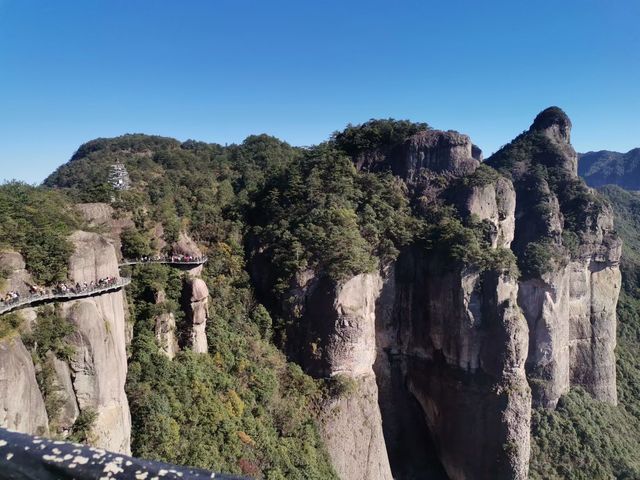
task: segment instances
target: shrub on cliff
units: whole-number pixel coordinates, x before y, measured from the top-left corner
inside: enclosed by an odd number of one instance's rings
[[[443,269],[451,269],[452,264],[464,267],[470,267],[480,271],[491,270],[509,274],[516,278],[519,274],[515,256],[508,248],[492,248],[486,229],[487,223],[481,222],[474,218],[470,218],[465,223],[459,219],[452,208],[444,208],[441,212],[431,219],[433,223],[425,225],[420,235],[425,248],[434,253],[433,258],[437,260]]]
[[[145,256],[153,255],[153,250],[151,246],[150,238],[146,235],[133,228],[128,228],[123,231],[121,235],[121,247],[124,258],[131,259],[136,259]]]
[[[338,281],[360,273],[372,271],[378,266],[378,260],[387,261],[397,256],[399,247],[406,244],[412,237],[412,231],[416,221],[411,217],[408,201],[399,184],[392,177],[357,172],[350,159],[328,146],[309,151],[304,159],[293,163],[280,175],[273,178],[255,199],[255,206],[249,213],[249,223],[253,225],[251,234],[258,240],[276,275],[276,290],[282,291],[288,287],[290,278],[297,271],[309,267]]]
[[[360,153],[379,150],[386,151],[401,143],[409,137],[421,131],[430,129],[427,123],[416,123],[406,120],[396,120],[391,119],[372,119],[360,125],[355,125],[349,124],[342,132],[334,132],[331,139],[337,148],[355,159]]]
[[[224,247],[226,242],[211,254],[205,273],[212,296],[207,329],[210,354],[195,354],[187,350],[179,354],[171,361],[159,351],[154,334],[156,309],[154,293],[162,289],[168,298],[164,306],[179,316],[183,285],[181,276],[167,266],[149,265],[134,270],[134,280],[130,289],[132,311],[135,321],[131,358],[126,388],[131,408],[133,428],[132,450],[136,456],[254,476],[258,478],[336,479],[323,448],[313,417],[314,400],[319,394],[318,385],[295,365],[287,363],[283,355],[264,338],[269,326],[268,313],[252,299],[247,277],[241,263],[243,250]],[[190,326],[178,321],[178,330],[188,333]]]
[[[46,284],[65,279],[67,274],[67,264],[73,248],[67,237],[80,226],[80,222],[69,202],[61,192],[32,186],[17,182],[11,182],[0,186],[0,247],[19,251],[24,257],[27,268],[37,283]]]

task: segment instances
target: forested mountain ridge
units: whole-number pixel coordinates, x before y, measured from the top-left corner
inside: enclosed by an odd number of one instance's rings
[[[593,187],[597,187],[609,184],[617,185],[630,190],[636,190],[640,189],[640,148],[636,148],[624,153],[615,152],[606,150],[579,154],[579,173],[585,180],[587,184]]]
[[[483,163],[480,149],[463,133],[433,130],[425,123],[377,119],[336,132],[325,144],[299,149],[267,135],[250,136],[240,145],[224,146],[135,134],[87,142],[38,189],[12,184],[0,188],[7,202],[1,225],[31,222],[45,234],[16,237],[0,230],[3,249],[23,254],[27,270],[50,270],[39,258],[56,258],[55,276],[37,278],[44,283],[76,275],[86,259],[78,248],[105,240],[114,256],[137,257],[184,251],[208,255],[204,268],[184,272],[157,264],[134,267],[121,317],[103,317],[123,334],[119,346],[128,348],[126,395],[131,408],[132,451],[135,455],[265,478],[527,478],[633,478],[640,470],[628,430],[637,423],[633,326],[637,315],[625,258],[632,258],[636,247],[627,245],[622,259],[623,291],[618,311],[621,322],[617,390],[615,363],[615,307],[620,285],[618,266],[620,250],[610,204],[577,178],[577,156],[570,143],[571,121],[555,106],[540,113],[529,129]],[[78,335],[74,308],[64,307],[3,318],[3,343],[16,346],[18,333],[28,348],[38,350],[36,369],[68,363],[73,381],[80,379],[75,350],[58,349],[60,340]],[[63,416],[53,374],[38,377],[51,434],[68,435],[59,426],[67,423],[75,439],[92,441],[91,410],[78,418]],[[108,185],[109,167],[123,162],[131,178],[131,189],[119,192]],[[45,194],[55,198],[51,229],[28,206]],[[93,236],[74,234],[65,248],[50,255],[49,248],[79,228]],[[6,263],[4,277],[13,285],[25,271]],[[206,332],[203,349],[192,342],[197,323]],[[36,342],[26,334],[36,324]],[[99,402],[99,422],[105,410]]]

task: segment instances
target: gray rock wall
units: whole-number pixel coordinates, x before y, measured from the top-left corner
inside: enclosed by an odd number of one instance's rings
[[[18,336],[0,341],[0,426],[21,432],[40,435],[47,434],[49,430],[47,413],[45,407],[44,401],[36,380],[35,371],[31,356]]]
[[[126,306],[123,291],[118,291],[58,304],[58,314],[74,325],[74,331],[66,340],[75,352],[68,363],[49,354],[46,360],[53,367],[55,388],[62,402],[60,411],[55,419],[48,419],[35,377],[33,360],[18,338],[2,345],[7,360],[0,366],[7,379],[0,383],[0,402],[5,404],[5,416],[0,425],[28,433],[46,429],[50,420],[60,431],[55,433],[63,435],[68,432],[80,413],[89,409],[96,412],[97,417],[90,436],[93,445],[123,453],[130,453],[131,420],[124,388],[127,372],[125,321]],[[98,234],[78,231],[69,238],[76,248],[69,261],[70,284],[96,281],[107,276],[119,277],[116,251],[111,241]],[[38,321],[37,310],[28,308],[24,328],[28,330]],[[20,268],[12,282],[22,281],[24,274]],[[16,386],[21,392],[22,399],[19,403],[15,396]]]
[[[341,377],[353,387],[349,392],[331,400],[323,406],[320,416],[321,433],[336,472],[344,480],[392,480],[382,427],[382,422],[378,401],[378,392],[373,367],[376,355],[375,324],[376,301],[382,288],[382,280],[378,274],[360,274],[339,285],[324,278],[316,279],[311,271],[298,277],[299,287],[295,290],[299,300],[295,308],[299,313],[299,329],[298,334],[301,362],[304,368],[316,377]]]

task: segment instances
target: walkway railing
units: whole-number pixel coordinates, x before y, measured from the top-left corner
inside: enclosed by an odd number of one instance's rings
[[[39,293],[22,296],[6,301],[0,300],[0,315],[35,304],[51,301],[66,301],[95,295],[119,289],[129,284],[132,279],[125,277],[121,277],[105,283],[98,283],[93,286],[77,288],[69,288],[64,291],[57,289],[49,290],[43,293]],[[137,259],[124,259],[119,265],[120,267],[132,265],[143,264],[196,265],[201,265],[207,262],[208,258],[205,256],[198,257],[187,255],[172,255],[168,256],[144,257]]]
[[[0,301],[0,315],[17,309],[26,307],[35,304],[50,301],[68,301],[73,299],[86,297],[119,289],[131,283],[131,278],[125,277],[121,277],[102,284],[98,283],[93,287],[79,288],[81,289],[70,288],[65,291],[53,290],[44,293],[21,296],[15,299],[7,301]]]
[[[38,437],[15,432],[0,428],[0,478],[5,479],[73,480],[94,480],[98,478],[132,479],[193,480],[215,479],[224,480],[238,480],[247,478],[222,474],[195,468],[178,466],[161,462],[149,461],[78,444]]]
[[[182,265],[201,265],[207,262],[208,258],[205,256],[200,257],[177,255],[172,256],[154,257],[144,257],[137,259],[123,259],[119,266],[125,266],[141,264],[159,264]]]

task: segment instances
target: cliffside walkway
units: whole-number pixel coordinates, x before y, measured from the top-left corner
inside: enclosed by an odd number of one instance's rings
[[[169,256],[167,257],[146,257],[139,259],[123,259],[119,266],[126,266],[144,264],[164,264],[180,266],[181,265],[193,265],[198,266],[207,262],[208,258],[205,256],[201,257],[179,256]]]
[[[19,309],[42,303],[66,301],[97,295],[120,289],[131,283],[131,278],[125,277],[121,277],[110,283],[104,284],[97,284],[93,287],[83,288],[79,290],[71,288],[63,292],[55,290],[40,294],[25,295],[9,301],[0,301],[0,315]],[[163,257],[146,257],[138,259],[124,259],[119,265],[119,267],[143,264],[165,264],[173,266],[197,266],[202,265],[207,262],[208,258],[206,256],[198,257],[178,255]]]
[[[0,315],[18,309],[27,307],[36,304],[54,301],[67,301],[97,295],[108,292],[118,290],[131,283],[131,278],[125,277],[121,277],[110,283],[104,284],[98,284],[92,288],[87,288],[78,290],[70,289],[64,292],[56,291],[52,291],[41,294],[36,294],[25,296],[9,302],[0,301]]]

